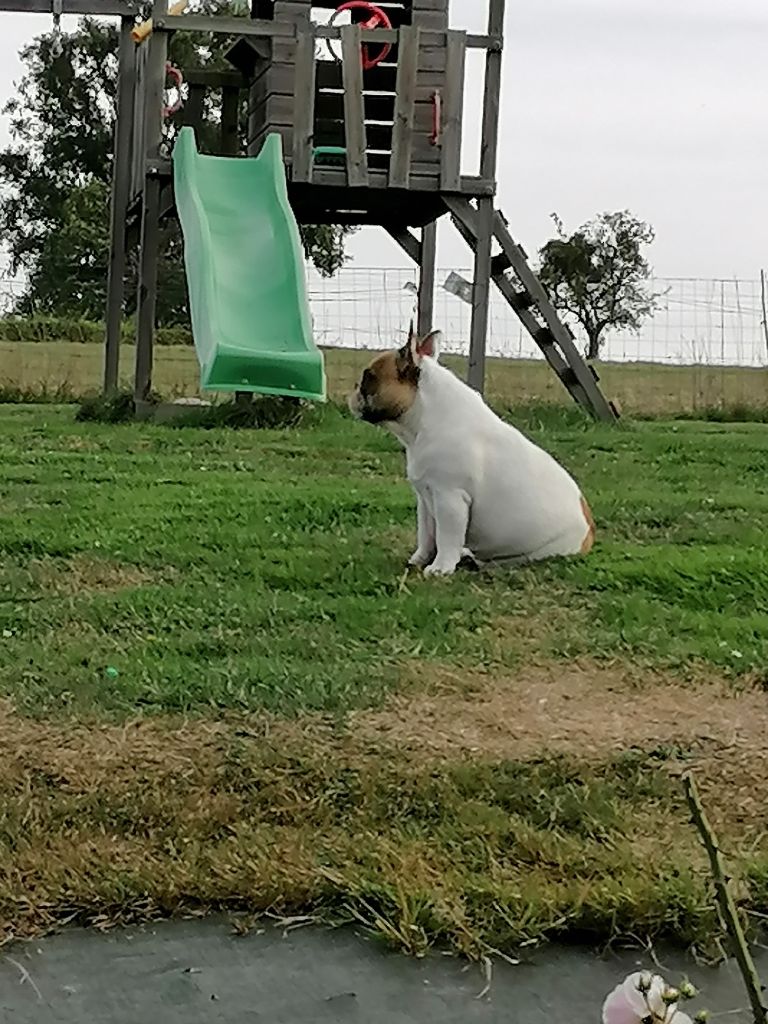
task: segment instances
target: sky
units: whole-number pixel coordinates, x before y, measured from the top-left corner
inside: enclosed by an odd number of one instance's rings
[[[649,254],[656,273],[662,276],[755,278],[768,263],[768,6],[765,0],[508,0],[499,161],[499,202],[517,239],[533,254],[552,234],[551,213],[556,211],[572,229],[601,211],[626,209],[654,225],[657,238]],[[45,16],[0,14],[0,101],[10,97],[19,71],[18,48],[51,24]],[[358,266],[395,266],[407,264],[399,249],[378,229],[365,229],[351,241],[351,253]],[[477,116],[482,90],[482,61],[470,62],[466,107],[465,172],[476,172],[478,145]],[[485,0],[451,0],[452,26],[484,32],[488,6]],[[441,224],[439,262],[442,267],[467,266],[470,258],[448,222]],[[7,142],[7,124],[0,118],[0,146]]]

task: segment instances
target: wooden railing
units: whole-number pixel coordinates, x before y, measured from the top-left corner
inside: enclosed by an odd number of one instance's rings
[[[380,153],[383,144],[388,151],[388,186],[395,188],[408,189],[411,176],[417,130],[422,152],[428,131],[416,125],[417,86],[423,33],[417,26],[405,26],[396,31],[383,33],[397,43],[397,63],[391,120],[389,124],[378,124],[371,129],[379,140],[374,148]],[[445,77],[446,86],[429,97],[436,113],[431,143],[435,149],[434,160],[435,186],[458,191],[461,184],[461,151],[467,33],[451,31],[447,33],[427,33],[443,40],[450,71]],[[360,58],[362,39],[374,33],[362,33],[359,26],[351,25],[338,30],[341,41],[341,81],[343,88],[343,125],[339,129],[340,138],[331,140],[344,150],[347,184],[353,187],[369,186],[369,149],[366,110],[367,101],[381,105],[381,97],[368,91]],[[315,170],[317,81],[316,41],[329,30],[316,29],[301,33],[298,37],[293,102],[294,110],[292,176],[294,182],[313,183]]]

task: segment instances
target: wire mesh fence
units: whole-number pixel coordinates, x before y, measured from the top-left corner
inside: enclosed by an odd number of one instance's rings
[[[654,279],[651,287],[659,296],[658,308],[637,333],[610,333],[605,341],[600,372],[606,392],[628,410],[643,412],[674,412],[740,405],[764,409],[768,404],[768,347],[759,280],[680,278]],[[309,291],[317,343],[333,350],[328,362],[331,391],[339,394],[353,382],[367,353],[402,342],[416,306],[416,274],[414,270],[348,267],[329,280],[310,272]],[[489,363],[488,395],[507,401],[564,399],[564,390],[543,362],[540,351],[499,294],[492,297],[488,345]],[[434,323],[444,331],[446,352],[456,357],[454,365],[459,369],[468,352],[471,312],[462,283],[471,280],[471,270],[452,268],[439,271]],[[0,315],[11,311],[23,292],[23,281],[2,276],[0,271]],[[180,375],[169,382],[173,390],[187,392],[196,388],[194,365],[182,368],[183,361],[176,355],[174,365]],[[157,363],[162,376],[172,355],[159,351]],[[49,356],[47,374],[55,376],[55,358]]]
[[[600,372],[605,392],[628,412],[660,414],[740,407],[764,410],[768,404],[768,351],[762,307],[761,286],[759,280],[672,278],[652,280],[651,287],[659,297],[658,307],[637,333],[613,332],[605,337]],[[336,373],[347,385],[361,365],[350,350],[377,350],[402,340],[415,309],[416,275],[409,270],[348,268],[329,281],[312,274],[310,292],[317,336],[322,344],[336,348]],[[563,400],[565,392],[544,363],[540,351],[501,296],[494,292],[491,304],[488,345],[489,362],[487,394],[500,401]],[[439,272],[434,323],[444,331],[446,351],[466,359],[472,310],[466,299],[471,271],[451,269]]]
[[[3,275],[2,267],[0,267],[0,316],[6,316],[12,312],[23,295],[24,289],[24,283],[21,279]]]
[[[756,280],[669,278],[652,280],[651,287],[658,296],[659,307],[637,334],[613,332],[607,336],[601,357],[607,362],[640,362],[686,365],[765,367],[768,363],[768,347],[762,321],[760,282]],[[403,269],[346,268],[329,281],[312,274],[310,292],[317,336],[324,345],[367,349],[387,347],[405,331],[415,307],[416,273]],[[470,269],[439,271],[435,321],[444,332],[447,351],[461,355],[467,355],[471,310],[468,303],[444,287],[449,278],[471,280]],[[492,298],[488,350],[490,356],[514,359],[538,359],[542,355],[503,298],[496,292]]]

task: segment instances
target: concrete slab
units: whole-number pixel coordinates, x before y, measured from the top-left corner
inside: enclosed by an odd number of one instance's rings
[[[140,422],[153,422],[161,424],[173,423],[182,420],[188,420],[196,413],[208,411],[212,406],[212,402],[194,397],[177,399],[171,402],[159,402],[161,403],[137,401],[135,405],[135,419]]]
[[[297,930],[285,936],[274,928],[243,938],[234,936],[225,921],[178,922],[105,934],[74,929],[48,939],[0,950],[0,1020],[5,1024],[194,1024],[268,1022],[272,1024],[457,1024],[560,1024],[599,1024],[601,1004],[606,994],[631,970],[654,967],[647,957],[632,953],[601,958],[587,950],[553,949],[532,952],[521,966],[495,963],[490,993],[478,999],[486,983],[480,967],[437,955],[418,962],[383,950],[379,943],[351,931]],[[679,954],[663,958],[667,979],[676,982],[685,973],[704,991],[700,1003],[714,1013],[729,1012],[728,1024],[740,1024],[751,1019],[740,979],[732,964],[718,969],[700,968]],[[762,968],[768,968],[768,958],[762,953]]]

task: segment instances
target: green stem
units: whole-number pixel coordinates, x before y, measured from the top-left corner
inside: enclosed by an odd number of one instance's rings
[[[762,988],[756,968],[748,947],[735,902],[729,887],[722,855],[717,838],[707,819],[693,776],[689,773],[683,777],[683,785],[693,822],[699,832],[708,856],[715,887],[715,896],[723,924],[731,942],[733,953],[747,990],[755,1024],[768,1024],[768,1009],[763,1001]]]

